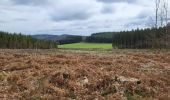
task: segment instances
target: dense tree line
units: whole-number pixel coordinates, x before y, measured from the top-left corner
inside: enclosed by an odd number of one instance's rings
[[[169,31],[167,32],[166,28],[161,28],[157,29],[153,28],[150,28],[146,29],[140,29],[142,30],[136,29],[137,30],[127,31],[119,32],[115,34],[113,34],[113,44],[115,47],[115,45],[119,48],[169,48],[170,46],[170,33]]]
[[[112,43],[112,36],[111,38],[99,37],[90,36],[86,38],[86,42],[95,43]]]
[[[115,32],[102,32],[98,33],[94,33],[90,36],[95,37],[100,37],[107,38],[111,38],[114,33],[117,33]]]
[[[77,43],[82,42],[82,36],[67,36],[66,38],[56,41],[60,44],[64,44]]]
[[[169,25],[167,29],[167,27],[163,27],[157,28],[159,29],[154,28],[138,29],[129,31],[113,32],[105,32],[92,34],[91,36],[87,37],[86,38],[85,42],[100,43],[112,43],[113,45],[113,47],[122,48],[142,48],[170,48],[170,27]]]
[[[52,41],[48,41],[35,39],[30,36],[23,35],[19,34],[12,34],[5,32],[0,31],[0,48],[15,49],[37,49],[35,48],[40,49],[44,49],[57,48],[57,43]]]
[[[95,33],[90,36],[86,37],[86,41],[85,39],[86,42],[95,43],[112,43],[112,35],[115,33],[113,32],[104,32],[100,33]]]

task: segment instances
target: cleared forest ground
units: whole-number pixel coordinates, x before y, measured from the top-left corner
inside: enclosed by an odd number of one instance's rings
[[[158,51],[146,50],[64,50],[0,50],[0,99],[5,99],[9,100],[16,99],[26,99],[39,100],[43,99],[60,100],[68,100],[72,99],[81,100],[115,100],[151,100],[155,99],[168,100],[170,99],[170,52],[165,50]]]

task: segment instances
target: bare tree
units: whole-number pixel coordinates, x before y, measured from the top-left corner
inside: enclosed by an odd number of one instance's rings
[[[168,20],[167,22],[168,18],[168,1],[166,0],[161,0],[159,8],[159,14],[160,22],[160,26],[163,27],[167,26]]]
[[[157,30],[158,26],[158,15],[160,4],[160,0],[155,0],[155,4],[156,6],[155,7],[156,15],[155,18],[156,16],[155,22],[156,20],[155,27]]]
[[[158,0],[160,1],[156,2],[160,4],[157,4],[156,9],[156,17],[157,23],[156,21],[157,25],[158,26],[163,27],[167,26],[168,22],[168,0]]]
[[[158,32],[158,17],[159,19],[158,15],[159,17],[160,4],[160,0],[155,0],[155,34],[152,34],[152,40],[151,38],[152,44],[152,48],[153,48],[158,44],[154,41],[158,41],[156,39],[156,35]]]
[[[166,29],[166,33],[168,33],[168,0],[162,0],[164,1],[163,6],[165,13],[165,21]]]

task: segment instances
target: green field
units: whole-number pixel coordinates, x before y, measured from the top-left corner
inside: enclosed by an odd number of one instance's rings
[[[71,44],[67,44],[57,46],[60,48],[76,49],[111,49],[112,48],[112,44],[110,43],[75,43]]]

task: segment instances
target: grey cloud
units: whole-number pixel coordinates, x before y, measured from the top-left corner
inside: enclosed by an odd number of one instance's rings
[[[13,31],[30,32],[34,34],[39,30],[50,30],[48,31],[39,31],[38,33],[45,32],[43,33],[64,34],[83,34],[89,33],[89,34],[94,32],[116,30],[116,31],[120,30],[124,30],[124,24],[129,23],[125,26],[134,26],[128,28],[132,28],[138,25],[145,24],[147,21],[148,16],[152,16],[154,12],[145,12],[153,9],[152,5],[153,7],[152,3],[148,2],[150,0],[144,0],[139,2],[139,0],[69,0],[14,0],[0,0],[0,15],[3,17],[0,17],[0,23],[7,26],[3,27],[8,31]],[[138,15],[137,15],[141,10],[145,10]],[[106,23],[105,20],[109,20]],[[147,7],[144,5],[146,3]],[[117,3],[121,3],[122,4],[117,4]],[[76,24],[77,25],[72,25],[72,24]],[[55,29],[56,27],[56,30],[52,30]]]
[[[101,13],[107,14],[108,13],[113,13],[114,11],[114,9],[112,7],[108,6],[104,6],[101,11]]]
[[[149,11],[143,10],[145,11],[140,12],[138,16],[137,14],[137,18],[142,19],[146,18],[151,15],[151,12]]]
[[[133,20],[132,20],[128,23],[124,25],[125,28],[138,27],[153,27],[155,24],[154,19],[153,21],[152,17],[145,17],[147,18],[140,19],[140,18]]]
[[[114,3],[123,2],[132,3],[136,1],[137,0],[97,0],[98,2],[109,3]]]
[[[140,12],[137,16],[130,20],[131,21],[123,26],[126,28],[128,28],[136,26],[151,26],[152,23],[153,25],[153,21],[151,17],[150,18],[151,12],[147,10],[144,10]]]
[[[142,11],[137,15],[135,19],[136,19],[140,20],[138,22],[142,24],[142,25],[149,26],[149,27],[154,25],[154,20],[153,19],[154,17],[152,16],[154,16],[152,12],[148,10],[144,10]],[[132,23],[133,25],[133,22]],[[138,25],[139,25],[139,24],[138,23]]]
[[[66,30],[64,29],[59,29],[53,28],[55,29],[48,29],[42,30],[38,30],[37,33],[51,33],[60,32],[64,32]]]
[[[4,14],[6,13],[2,10],[0,10],[0,14]]]
[[[15,21],[29,21],[27,19],[23,18],[16,18]]]
[[[22,18],[15,18],[17,19],[13,19],[6,21],[0,20],[0,23],[4,23],[13,22],[15,22],[13,21],[20,22],[18,21],[23,22],[25,21],[25,22],[29,20]]]
[[[152,17],[149,17],[146,19],[145,26],[150,27],[151,27],[155,26],[155,22]]]
[[[0,20],[0,23],[6,23],[6,21]]]
[[[48,0],[12,0],[13,3],[19,5],[40,5],[48,3]]]
[[[135,22],[131,22],[124,25],[125,28],[130,28],[131,27],[138,26],[142,25],[141,21],[135,21],[137,22],[133,21]]]
[[[68,10],[63,13],[55,13],[54,11],[52,15],[51,13],[51,19],[54,21],[67,21],[80,20],[84,20],[88,19],[91,15],[92,14],[86,11],[76,9],[78,10],[70,10],[72,9]]]

